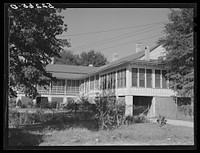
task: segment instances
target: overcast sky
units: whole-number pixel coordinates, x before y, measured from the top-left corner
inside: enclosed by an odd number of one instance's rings
[[[71,44],[71,48],[65,48],[72,51],[77,54],[78,54],[84,51],[89,51],[93,49],[96,51],[99,51],[105,55],[109,61],[113,61],[112,60],[113,53],[119,53],[119,57],[123,57],[135,53],[135,44],[138,42],[142,42],[144,46],[149,46],[150,48],[156,45],[156,41],[163,35],[163,29],[164,23],[163,22],[168,21],[168,15],[170,12],[170,10],[166,8],[69,8],[61,13],[64,17],[64,21],[68,26],[67,32],[63,33],[60,38],[68,38]],[[153,24],[157,22],[159,24]],[[85,46],[89,44],[91,46]]]

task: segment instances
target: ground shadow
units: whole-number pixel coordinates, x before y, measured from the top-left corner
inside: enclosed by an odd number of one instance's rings
[[[26,147],[31,146],[38,146],[42,141],[43,143],[43,135],[41,134],[33,134],[28,131],[21,129],[9,129],[8,134],[9,132],[8,139],[8,147],[23,147],[28,146]]]
[[[62,116],[58,117],[55,119],[50,120],[50,121],[38,124],[29,125],[21,126],[21,129],[23,129],[27,131],[35,132],[39,132],[44,133],[44,131],[49,132],[47,131],[56,130],[66,130],[70,128],[85,128],[88,130],[93,131],[97,131],[98,129],[98,127],[97,120],[93,119],[91,119],[92,114],[88,114],[85,117],[83,113],[77,113],[75,117],[73,113],[71,114],[67,114],[66,116]]]

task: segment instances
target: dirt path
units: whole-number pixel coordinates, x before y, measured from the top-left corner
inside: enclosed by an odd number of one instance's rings
[[[177,120],[167,119],[167,124],[175,125],[179,126],[183,126],[192,127],[193,129],[194,125],[194,122],[179,120]],[[157,119],[150,119],[151,122],[156,122]]]

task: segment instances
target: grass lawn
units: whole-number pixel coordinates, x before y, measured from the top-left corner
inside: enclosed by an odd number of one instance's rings
[[[138,124],[126,125],[119,127],[118,129],[108,130],[107,131],[103,130],[98,131],[92,122],[82,123],[81,122],[77,123],[64,124],[60,122],[55,124],[49,124],[39,125],[27,127],[27,126],[18,130],[10,129],[10,140],[9,138],[10,145],[17,146],[54,146],[85,145],[194,145],[194,135],[193,128],[187,127],[170,125],[168,124],[162,127],[161,127],[156,123],[142,123]]]

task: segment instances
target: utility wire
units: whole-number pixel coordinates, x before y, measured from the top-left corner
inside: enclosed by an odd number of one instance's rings
[[[105,40],[97,41],[86,45],[79,46],[71,49],[71,50],[78,50],[85,47],[88,47],[95,44],[98,44],[102,42],[106,42],[107,43],[108,41],[111,41],[112,39],[114,42],[115,40],[113,40],[113,39],[120,39],[120,37],[122,37],[121,39],[126,38],[133,35],[129,35],[133,33],[136,33],[143,30],[142,30],[149,29],[149,28],[155,27],[155,26],[152,26],[147,28],[144,28],[136,31],[134,31],[120,35],[108,39],[104,39]],[[122,37],[122,36],[126,36],[126,37]],[[127,34],[128,36],[126,36]],[[159,25],[160,26],[160,25]],[[154,30],[154,29],[153,29]]]
[[[128,27],[113,29],[101,31],[91,32],[84,33],[80,33],[69,35],[57,36],[60,37],[72,36],[87,35],[96,34],[100,33],[104,33],[108,32],[121,30],[135,28],[145,26],[159,24],[164,23],[169,21],[162,21],[162,22],[147,24],[141,25]]]
[[[125,36],[127,37],[118,38],[114,40],[109,40],[111,41],[103,40],[107,42],[104,42],[93,45],[84,45],[87,47],[84,47],[80,48],[80,46],[77,50],[77,48],[73,49],[69,49],[72,51],[77,51],[83,49],[85,49],[89,47],[92,47],[104,44],[112,42],[123,39],[127,39],[126,38],[134,36],[140,34],[153,31],[156,30],[158,30],[158,28],[153,28],[155,29],[147,30],[149,31],[138,32],[131,35]]]
[[[112,46],[105,48],[99,50],[99,51],[106,50],[107,49],[116,47],[125,45],[131,43],[139,41],[148,39],[152,38],[163,35],[164,34],[158,34],[160,35],[156,35],[149,37],[147,37],[145,38],[132,41],[121,44],[113,46]]]

